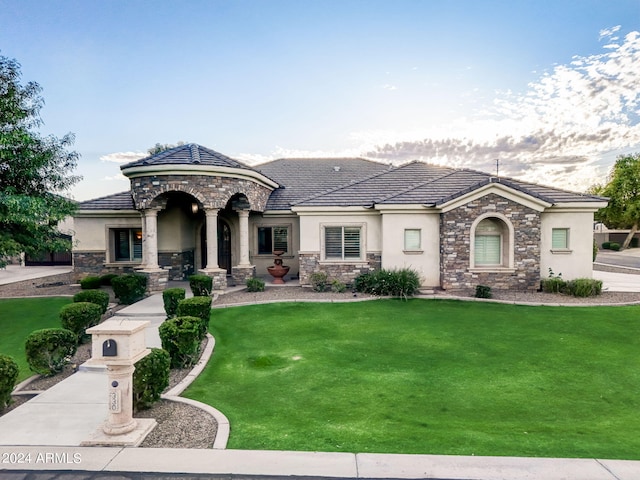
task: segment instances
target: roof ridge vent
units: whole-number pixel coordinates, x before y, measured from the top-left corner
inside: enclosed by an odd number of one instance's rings
[[[335,172],[339,172],[341,168],[340,166],[336,165],[334,166],[333,167],[333,168]]]
[[[201,162],[198,146],[195,144],[190,144],[191,162],[191,163],[196,164],[200,164]]]

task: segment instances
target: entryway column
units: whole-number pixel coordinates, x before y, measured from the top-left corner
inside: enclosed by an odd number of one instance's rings
[[[248,221],[249,217],[249,210],[240,210],[237,212],[239,216],[239,227],[240,239],[239,243],[240,249],[240,259],[238,266],[243,267],[247,267],[251,265],[249,259],[249,225]]]
[[[206,269],[209,270],[218,269],[218,232],[217,228],[218,222],[218,215],[219,209],[205,209],[206,221],[207,254],[207,264]]]
[[[158,258],[157,218],[158,210],[156,209],[149,209],[144,210],[143,225],[143,265],[145,269],[159,269]]]

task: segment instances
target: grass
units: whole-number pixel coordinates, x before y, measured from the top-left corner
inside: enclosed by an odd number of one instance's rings
[[[640,370],[638,360],[640,341],[639,307],[530,307],[484,303],[411,299],[407,302],[392,300],[345,304],[284,303],[214,310],[210,328],[217,341],[214,357],[185,395],[216,407],[227,415],[232,425],[229,448],[398,453],[640,459]]]
[[[18,364],[20,370],[18,379],[18,383],[32,375],[26,360],[24,348],[26,338],[32,332],[39,329],[60,327],[59,311],[63,305],[71,302],[71,298],[55,297],[40,298],[0,299],[0,353],[12,357]]]

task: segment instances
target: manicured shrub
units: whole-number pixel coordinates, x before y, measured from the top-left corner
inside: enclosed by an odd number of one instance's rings
[[[265,289],[265,283],[262,279],[256,278],[250,278],[246,280],[246,285],[248,292],[263,292]]]
[[[120,303],[129,305],[143,298],[146,292],[147,278],[146,276],[137,274],[128,274],[111,278],[111,283],[115,296],[119,299]]]
[[[390,296],[406,298],[415,294],[420,286],[420,278],[417,272],[408,268],[388,270],[383,269],[370,273],[363,274],[356,278],[355,287],[357,291],[384,296]]]
[[[160,399],[162,393],[169,384],[171,359],[169,354],[166,350],[157,348],[152,348],[150,354],[138,361],[135,365],[135,370],[133,376],[133,405],[134,411],[144,410],[149,408]]]
[[[611,243],[611,242],[606,241],[608,242],[603,242],[602,245],[602,249],[610,249]]]
[[[19,372],[19,368],[14,359],[8,356],[0,354],[0,412],[11,403],[11,392],[13,391]]]
[[[566,287],[566,293],[576,297],[587,297],[600,295],[602,291],[602,281],[589,278],[579,278],[567,282]]]
[[[599,250],[598,245],[595,239],[593,240],[592,255],[592,261],[595,262]]]
[[[180,301],[185,299],[186,292],[184,288],[171,288],[163,290],[163,302],[165,311],[168,317],[172,317],[176,315],[177,311],[178,304]]]
[[[111,280],[119,275],[112,273],[109,274],[105,274],[100,277],[101,281],[101,285],[106,286],[111,286]]]
[[[206,275],[197,274],[189,276],[189,284],[192,292],[194,296],[208,296],[212,293],[213,279]]]
[[[108,307],[109,303],[109,294],[102,290],[86,290],[76,293],[73,298],[73,302],[89,302],[101,306],[101,314],[105,313]]]
[[[180,316],[164,321],[159,328],[159,333],[161,340],[162,348],[168,352],[171,358],[171,368],[182,368],[191,366],[196,363],[199,355],[201,339],[200,335],[202,322],[200,318],[189,316]]]
[[[309,278],[310,284],[313,290],[318,292],[322,292],[326,290],[328,282],[328,278],[326,273],[319,271],[320,272],[315,272],[311,274]]]
[[[27,338],[25,344],[25,350],[26,358],[31,370],[35,372],[46,376],[50,376],[61,371],[64,366],[75,353],[77,348],[77,337],[75,333],[67,329],[55,328],[34,331]]]
[[[639,241],[638,237],[633,237],[630,242],[630,247],[633,248],[637,248],[639,243]]]
[[[336,279],[334,279],[331,283],[331,291],[337,293],[342,293],[347,290],[346,289],[346,285],[342,282]]]
[[[200,319],[201,323],[201,327],[199,333],[199,339],[202,340],[206,336],[210,319],[211,311],[211,305],[212,301],[211,297],[190,297],[192,298],[185,299],[178,302],[177,313],[177,317],[196,317]]]
[[[621,247],[619,243],[613,242],[611,242],[609,248],[614,251],[619,251]]]
[[[488,299],[492,298],[491,286],[481,285],[477,285],[476,288],[475,293],[475,297],[478,298]]]
[[[80,285],[82,290],[96,289],[100,288],[101,284],[101,277],[93,276],[88,276],[80,280]]]
[[[65,329],[72,331],[76,336],[78,344],[82,342],[83,338],[86,334],[86,329],[99,323],[102,315],[102,308],[98,304],[87,302],[78,302],[63,306],[60,312],[61,326]]]

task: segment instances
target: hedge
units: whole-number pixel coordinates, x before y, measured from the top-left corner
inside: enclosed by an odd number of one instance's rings
[[[135,364],[135,370],[133,376],[133,405],[134,411],[144,410],[149,408],[160,399],[162,393],[169,384],[170,374],[170,355],[166,350],[157,348],[151,348],[151,353],[140,360]]]
[[[19,372],[19,368],[14,359],[8,356],[0,354],[0,412],[11,403],[11,393],[15,387],[15,383],[18,377]]]
[[[178,302],[177,313],[177,317],[196,317],[200,319],[201,323],[200,330],[199,329],[200,340],[204,339],[208,330],[209,321],[210,321],[212,299],[209,297],[190,297],[192,298],[185,299]]]
[[[129,305],[143,298],[146,292],[147,278],[146,276],[137,274],[127,274],[124,275],[111,278],[111,283],[115,296],[119,299],[120,303]]]
[[[170,288],[164,290],[162,294],[163,298],[164,309],[168,317],[172,317],[176,315],[179,302],[185,299],[186,292],[184,288]]]
[[[206,275],[197,274],[189,276],[189,284],[192,292],[194,296],[208,296],[212,293],[213,279]]]
[[[85,290],[96,289],[100,288],[101,284],[101,277],[93,276],[88,276],[80,280],[80,283],[81,289]]]
[[[182,317],[177,317],[167,320],[160,325],[159,332],[163,349],[167,351],[171,358],[171,368],[182,368],[191,366],[197,362],[200,351],[200,343],[201,319],[197,317],[187,316]]]
[[[78,343],[81,343],[86,333],[86,329],[99,323],[102,315],[102,308],[98,304],[87,302],[78,302],[65,305],[61,308],[60,313],[61,324],[62,328],[72,331],[76,336]]]
[[[87,302],[95,304],[101,306],[101,314],[105,313],[108,307],[110,298],[108,293],[102,290],[83,290],[83,291],[76,293],[73,298],[73,302]]]

